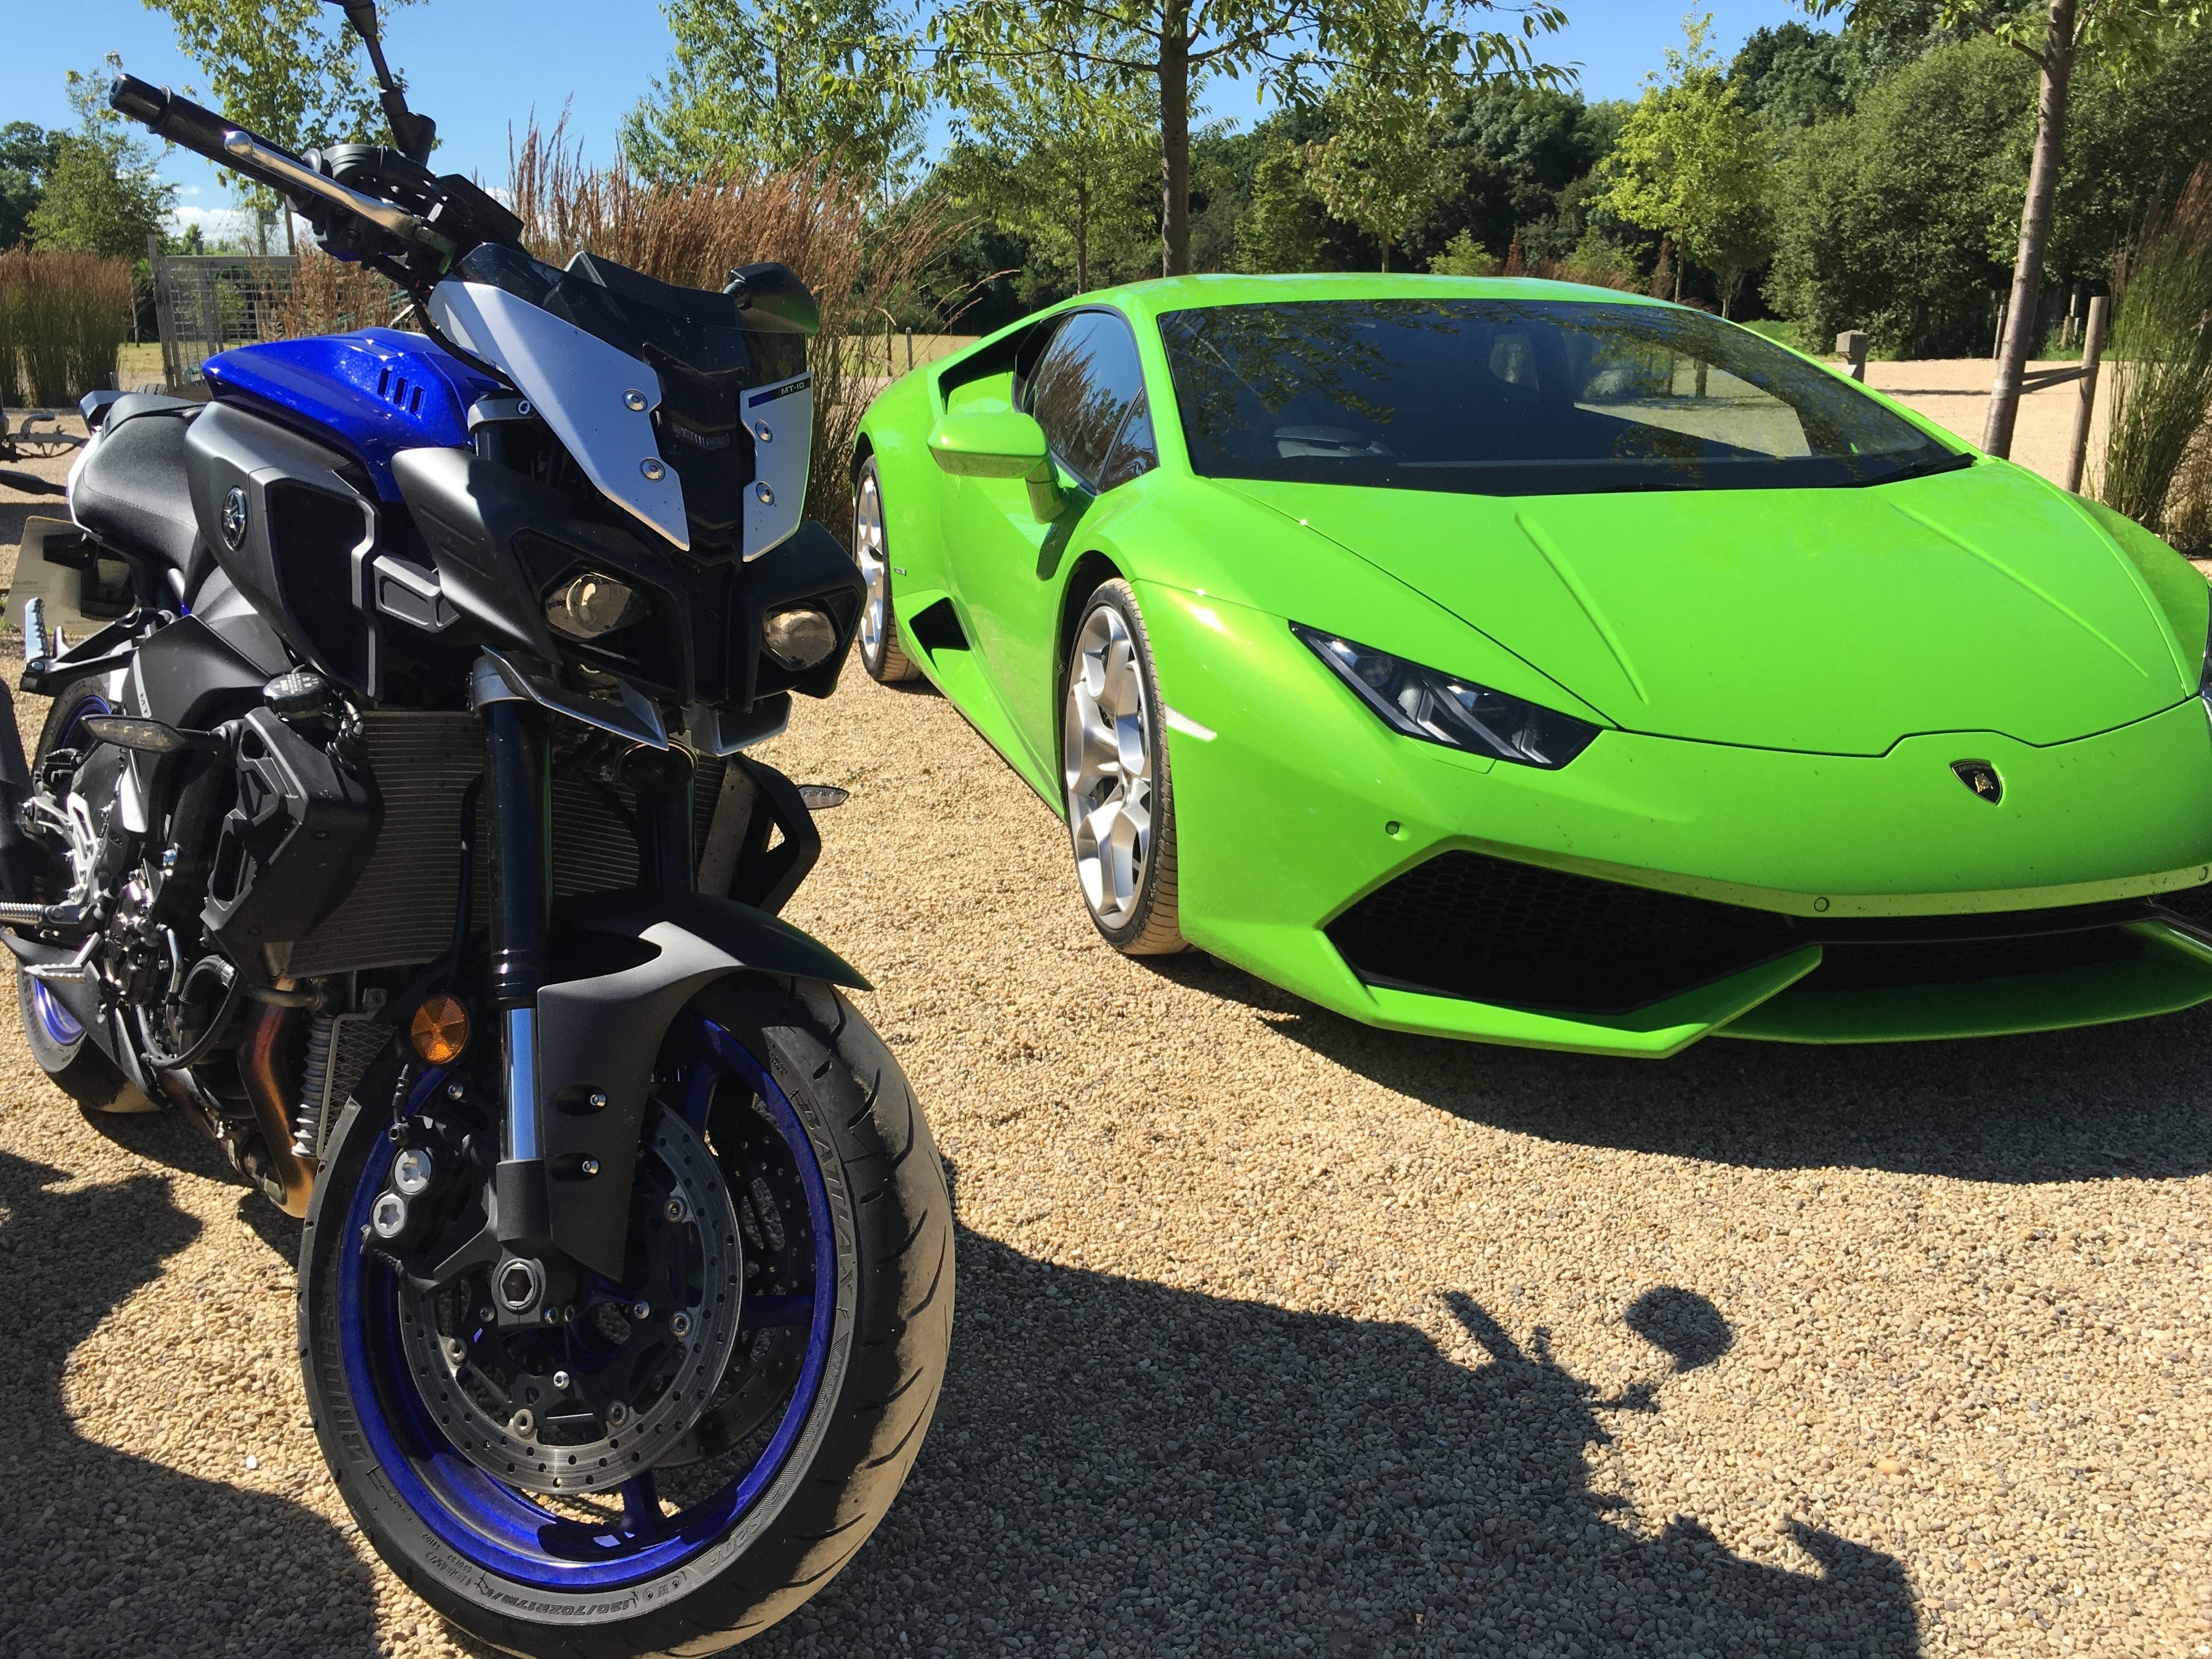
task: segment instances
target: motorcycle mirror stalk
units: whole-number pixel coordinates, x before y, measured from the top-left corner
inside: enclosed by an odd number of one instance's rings
[[[365,45],[381,91],[380,100],[391,126],[396,147],[410,160],[426,166],[435,140],[435,121],[409,109],[403,89],[390,70],[380,45],[380,29],[374,0],[327,0],[343,9],[348,22]]]

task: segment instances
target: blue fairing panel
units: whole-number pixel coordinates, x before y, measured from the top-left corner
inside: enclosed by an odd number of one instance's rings
[[[499,385],[429,343],[425,336],[373,327],[346,334],[281,341],[240,348],[209,359],[203,371],[216,398],[255,401],[292,414],[324,432],[360,457],[368,469],[380,499],[396,501],[400,498],[389,466],[392,454],[404,448],[467,447],[466,413],[475,400],[503,390]]]

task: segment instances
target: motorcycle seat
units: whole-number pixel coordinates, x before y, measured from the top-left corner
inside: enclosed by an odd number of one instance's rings
[[[185,437],[189,422],[204,404],[153,394],[128,394],[111,404],[100,436],[83,457],[71,489],[71,507],[76,521],[98,541],[122,553],[155,559],[180,573],[190,570],[200,538],[185,471]]]

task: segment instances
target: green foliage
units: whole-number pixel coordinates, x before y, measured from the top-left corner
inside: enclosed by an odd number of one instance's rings
[[[363,52],[337,9],[321,0],[143,0],[148,9],[166,13],[173,21],[180,50],[207,75],[210,102],[229,118],[292,151],[347,141],[392,142]],[[270,192],[226,173],[225,183],[258,209],[276,206]],[[386,11],[412,0],[384,0]]]
[[[973,204],[1028,241],[1032,255],[1051,275],[1067,274],[1079,292],[1094,287],[1093,251],[1102,246],[1123,251],[1156,234],[1158,205],[1150,187],[1158,173],[1158,119],[1148,84],[1102,64],[1113,47],[1094,32],[1063,39],[1060,50],[988,65],[951,59],[941,66],[941,83],[958,113],[953,131],[963,146],[939,177],[963,204]]]
[[[1308,143],[1304,152],[1307,173],[1315,196],[1332,217],[1356,227],[1380,246],[1380,269],[1389,270],[1391,249],[1429,214],[1445,188],[1435,164],[1437,112],[1426,88],[1400,83],[1395,78],[1362,74],[1346,77],[1333,88],[1328,102],[1335,131],[1328,139]]]
[[[909,20],[886,0],[665,0],[663,8],[677,44],[669,71],[624,121],[624,152],[630,164],[652,179],[690,181],[723,169],[790,168],[830,155],[850,173],[881,180],[889,194],[914,162],[928,94]]]
[[[57,161],[63,134],[47,131],[29,122],[16,121],[0,127],[0,252],[15,246],[27,232],[28,219],[42,200],[46,179]]]
[[[1579,97],[1549,88],[1487,83],[1464,89],[1443,111],[1433,163],[1442,185],[1439,206],[1407,238],[1409,263],[1425,254],[1433,256],[1464,231],[1480,246],[1504,251],[1518,235],[1525,246],[1554,257],[1571,249],[1589,228],[1580,205],[1587,191],[1568,202],[1563,197],[1611,148],[1625,105],[1585,105]]]
[[[1811,129],[1793,147],[1774,191],[1776,249],[1766,297],[1816,341],[1852,327],[1866,329],[1877,346],[1905,357],[1984,355],[1989,352],[1996,293],[2005,285],[2023,195],[2036,70],[2021,54],[1986,36],[1938,49],[1902,69],[1864,96],[1854,115]]]
[[[1502,268],[1502,260],[1476,243],[1470,231],[1462,228],[1453,235],[1442,252],[1431,257],[1428,268],[1431,274],[1462,276],[1489,276],[1498,275]]]
[[[1727,78],[1744,108],[1767,127],[1784,130],[1807,127],[1847,113],[1856,100],[1858,62],[1852,46],[1839,34],[1814,30],[1793,21],[1778,27],[1762,27],[1748,38],[1730,64]]]
[[[1672,234],[1680,250],[1718,277],[1723,314],[1729,314],[1745,276],[1765,258],[1771,242],[1766,198],[1770,182],[1769,140],[1753,117],[1742,107],[1705,44],[1711,16],[1686,18],[1686,47],[1668,50],[1665,72],[1651,77],[1609,159],[1613,181],[1601,203],[1632,223]]]
[[[177,188],[159,179],[155,150],[105,106],[101,93],[106,76],[69,72],[70,97],[80,117],[79,131],[51,137],[53,158],[45,174],[39,204],[27,217],[27,240],[41,248],[142,258],[149,237],[165,240]],[[112,54],[106,66],[112,72],[120,65]]]
[[[2044,263],[2052,280],[2069,286],[2101,287],[2108,276],[2113,252],[2154,198],[2172,196],[2212,146],[2212,31],[2197,31],[2179,39],[2151,71],[2139,75],[2104,58],[2075,73],[2065,162],[2057,186],[2055,219]]]
[[[1188,188],[1191,162],[1191,111],[1206,86],[1218,76],[1242,76],[1287,104],[1312,102],[1329,78],[1344,72],[1390,76],[1399,86],[1438,88],[1455,76],[1504,78],[1556,85],[1565,74],[1534,60],[1532,41],[1564,24],[1564,14],[1552,0],[1534,0],[1516,9],[1515,27],[1485,27],[1496,0],[1218,0],[1194,7],[1188,0],[958,0],[931,22],[931,32],[958,61],[990,64],[1053,56],[1071,38],[1095,37],[1102,45],[1091,54],[1097,66],[1148,79],[1154,88],[1159,112],[1165,267],[1170,272],[1189,270]]]

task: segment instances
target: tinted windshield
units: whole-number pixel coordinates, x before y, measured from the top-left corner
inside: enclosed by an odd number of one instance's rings
[[[1970,464],[1850,385],[1747,331],[1690,309],[1606,302],[1391,299],[1226,307],[1167,313],[1160,321],[1193,468],[1201,475],[1498,495],[1862,485]]]

